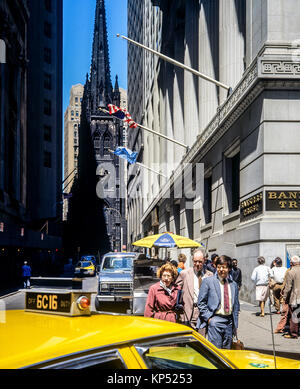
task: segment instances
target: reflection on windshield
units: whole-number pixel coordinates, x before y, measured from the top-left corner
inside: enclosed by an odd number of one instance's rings
[[[191,337],[184,338],[177,338],[166,341],[161,341],[161,345],[156,342],[136,346],[136,349],[143,358],[146,364],[149,369],[204,369],[222,369],[228,367],[216,355],[206,348],[197,340]]]
[[[102,270],[102,271],[106,271],[125,270],[130,271],[132,268],[132,257],[115,257],[111,256],[105,258],[103,263]]]
[[[80,262],[75,266],[80,267],[88,267],[92,265],[92,263],[90,262]]]

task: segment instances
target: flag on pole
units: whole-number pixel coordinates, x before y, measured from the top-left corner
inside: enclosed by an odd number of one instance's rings
[[[109,112],[112,115],[118,118],[127,122],[130,128],[134,128],[138,127],[138,124],[133,121],[128,111],[124,109],[112,104],[108,104]]]
[[[124,147],[119,147],[114,151],[114,155],[115,154],[124,159],[126,159],[129,163],[134,164],[136,161],[138,153],[136,152],[134,152]]]

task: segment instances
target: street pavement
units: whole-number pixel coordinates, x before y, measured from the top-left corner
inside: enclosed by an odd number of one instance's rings
[[[270,309],[268,301],[267,301],[265,309],[265,316],[263,317],[257,316],[256,313],[260,312],[258,305],[254,305],[240,300],[240,309],[241,307],[239,318],[238,338],[243,342],[246,349],[251,349],[273,354],[273,346],[271,326],[273,324],[273,332],[274,332],[281,317],[282,316],[275,313],[274,306],[271,310],[272,314],[270,316]],[[300,359],[300,337],[297,339],[288,339],[283,337],[282,334],[273,334],[275,350],[276,355],[282,356],[286,356],[291,358]]]

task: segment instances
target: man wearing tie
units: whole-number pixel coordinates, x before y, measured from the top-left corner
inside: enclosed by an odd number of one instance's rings
[[[175,283],[181,288],[181,297],[179,302],[183,305],[184,310],[180,318],[182,323],[189,325],[197,330],[196,326],[199,315],[199,312],[197,304],[198,300],[199,288],[202,280],[213,275],[213,273],[204,269],[204,255],[202,249],[197,249],[193,254],[192,263],[193,261],[193,267],[181,271]],[[205,335],[205,328],[198,331],[200,334]]]
[[[224,255],[219,257],[216,263],[217,270],[213,277],[206,278],[202,281],[199,293],[198,302],[198,306],[200,314],[197,326],[201,328],[207,328],[207,336],[209,341],[219,348],[230,349],[233,335],[236,331],[238,326],[238,316],[240,308],[239,303],[239,293],[237,284],[228,276],[231,268],[231,259]]]

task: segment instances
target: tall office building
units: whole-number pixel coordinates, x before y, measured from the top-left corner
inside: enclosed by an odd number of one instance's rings
[[[81,83],[76,85],[72,86],[70,93],[70,101],[64,115],[64,177],[63,190],[64,194],[63,213],[63,220],[67,220],[68,204],[68,195],[71,196],[70,191],[73,180],[77,173],[78,163],[79,141],[79,129],[81,113],[81,105],[84,87]]]
[[[0,117],[0,178],[0,245],[1,259],[7,263],[7,270],[0,281],[1,287],[12,285],[20,280],[20,268],[25,257],[30,261],[35,273],[42,274],[46,271],[51,272],[60,256],[61,241],[60,220],[61,222],[62,142],[61,110],[62,102],[61,90],[62,76],[62,1],[58,0],[34,1],[36,0],[18,1],[0,1],[0,39],[5,42],[6,54],[6,62],[1,64]]]
[[[219,86],[180,68],[160,60],[153,81],[140,97],[145,110],[142,122],[184,143],[187,149],[167,141],[148,142],[144,141],[143,162],[160,168],[167,178],[160,181],[156,175],[148,175],[144,181],[148,192],[143,192],[143,204],[142,215],[136,216],[133,212],[133,223],[142,223],[142,234],[147,235],[156,231],[169,230],[192,238],[204,244],[207,252],[211,254],[215,252],[237,258],[243,273],[243,285],[240,297],[253,303],[255,299],[253,284],[249,276],[257,263],[257,257],[263,254],[268,264],[278,255],[288,264],[290,255],[300,252],[299,214],[300,208],[300,177],[296,168],[299,163],[299,123],[297,119],[300,98],[299,91],[300,74],[299,69],[298,27],[300,20],[300,0],[290,2],[282,1],[202,0],[198,2],[178,0],[152,0],[152,14],[156,14],[158,6],[162,15],[162,31],[159,51],[212,78],[222,82],[224,86]],[[128,12],[128,25],[138,32],[146,22],[143,18],[135,18],[134,13]],[[133,100],[136,87],[128,77],[128,102]],[[158,103],[146,106],[145,101],[149,90],[152,100],[157,102],[155,94],[159,96]],[[188,165],[191,169],[189,179],[184,181],[182,171]],[[137,74],[146,72],[145,62],[137,70]],[[142,8],[148,1],[144,0],[139,3]],[[135,230],[130,223],[129,235]]]

